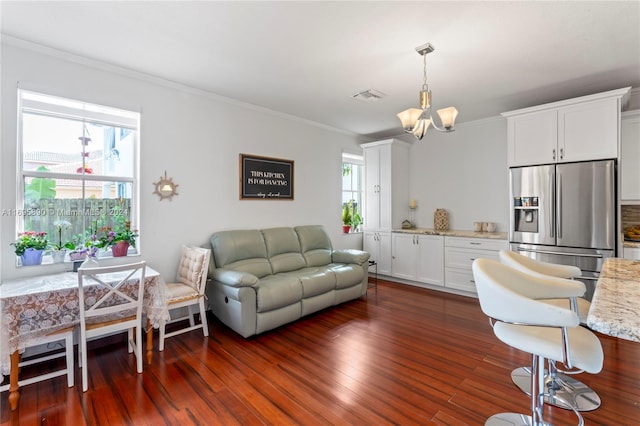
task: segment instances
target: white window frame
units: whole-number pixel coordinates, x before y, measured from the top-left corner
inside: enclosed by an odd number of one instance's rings
[[[140,194],[139,181],[140,159],[140,113],[46,94],[18,88],[17,165],[16,205],[17,211],[24,211],[25,207],[24,191],[26,178],[35,177],[54,179],[68,179],[80,181],[108,181],[131,184],[131,197],[129,217],[134,224],[139,224],[139,204]],[[85,123],[93,123],[133,130],[134,134],[133,163],[133,177],[122,176],[41,172],[33,170],[24,170],[23,131],[23,113],[38,114],[55,118],[69,119]],[[18,233],[24,231],[24,215],[16,214],[16,229]],[[85,188],[83,184],[82,194],[83,204],[86,199]],[[136,246],[137,253],[140,253],[139,245]],[[86,229],[83,221],[83,234]]]
[[[344,163],[360,166],[360,186],[357,191],[352,190],[346,190],[342,186],[341,193],[341,200],[345,199],[344,194],[347,192],[351,193],[358,192],[360,196],[360,202],[357,207],[357,212],[362,218],[363,214],[364,192],[363,182],[364,174],[364,158],[362,154],[355,154],[346,152],[342,152],[342,173],[344,173]],[[342,211],[343,206],[341,201],[340,211]]]

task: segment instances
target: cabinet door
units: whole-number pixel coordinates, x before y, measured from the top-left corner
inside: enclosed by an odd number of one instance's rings
[[[637,115],[622,118],[621,123],[621,153],[620,158],[621,180],[621,200],[640,200],[640,111]]]
[[[623,247],[623,258],[628,259],[636,260],[640,260],[640,248],[627,247]]]
[[[398,278],[410,280],[416,280],[417,250],[417,242],[418,236],[414,234],[408,234],[394,233],[392,236],[392,276]]]
[[[437,285],[444,286],[444,237],[440,236],[423,235],[418,237],[417,242],[417,265],[416,280],[422,282]]]
[[[364,232],[363,239],[363,247],[366,252],[370,253],[370,260],[376,261],[378,265],[377,270],[378,274],[390,276],[391,274],[391,238],[390,233],[368,232]]]
[[[587,102],[568,107],[560,108],[558,112],[558,162],[567,162],[617,158],[618,145],[619,108],[617,99],[605,99],[596,101]]]
[[[378,147],[373,147],[364,149],[365,189],[365,206],[363,220],[364,218],[364,229],[375,230],[380,228],[379,210],[380,202],[379,190],[380,186],[380,175],[379,171],[380,155],[380,151]]]
[[[389,144],[379,146],[379,175],[378,208],[379,227],[381,230],[390,231],[392,230],[392,172],[392,146]]]
[[[536,112],[508,118],[508,158],[509,166],[535,165],[554,162],[557,145],[557,114],[556,110]]]
[[[392,246],[391,233],[385,232],[379,232],[377,233],[379,256],[378,269],[378,273],[384,275],[391,276],[392,272]]]

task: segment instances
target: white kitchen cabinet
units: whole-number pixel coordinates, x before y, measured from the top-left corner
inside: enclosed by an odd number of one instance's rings
[[[640,260],[640,248],[632,247],[624,247],[623,250],[623,258],[627,259],[636,260]]]
[[[444,254],[443,247],[444,237],[436,235],[422,235],[406,233],[392,233],[392,276],[397,278],[436,285],[444,285]]]
[[[391,234],[390,232],[375,232],[365,231],[363,235],[363,250],[371,254],[369,260],[377,262],[377,274],[391,276],[391,255],[392,251]]]
[[[499,260],[499,256],[498,252],[501,250],[508,250],[508,242],[504,240],[476,238],[448,237],[444,237],[445,288],[460,290],[471,293],[477,293],[472,271],[472,265],[474,260],[478,258],[488,258]]]
[[[391,139],[361,145],[364,152],[364,180],[365,193],[363,223],[365,231],[388,232],[401,227],[402,221],[409,218],[409,144],[399,140]]]
[[[519,166],[593,160],[601,159],[618,158],[618,150],[620,115],[622,105],[629,93],[629,88],[616,90],[504,113],[502,115],[507,118],[508,160],[509,166]]]
[[[623,113],[621,121],[621,149],[620,162],[621,188],[621,200],[640,200],[640,110],[636,110]]]
[[[509,166],[515,166],[541,164],[550,163],[556,161],[552,154],[557,148],[557,110],[550,110],[525,114],[508,118],[508,146]]]

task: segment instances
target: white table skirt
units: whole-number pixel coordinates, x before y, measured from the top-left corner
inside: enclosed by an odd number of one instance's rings
[[[38,276],[4,282],[0,286],[0,360],[2,375],[10,374],[10,354],[17,350],[22,352],[26,347],[38,345],[43,337],[55,331],[79,324],[78,278],[75,272],[67,272],[57,274]],[[166,302],[166,287],[158,272],[147,266],[145,274],[144,304],[143,312],[156,329],[162,320],[169,320],[169,315]]]

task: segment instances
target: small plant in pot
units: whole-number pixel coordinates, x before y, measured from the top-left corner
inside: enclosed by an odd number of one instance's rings
[[[44,250],[48,245],[47,236],[46,238],[47,233],[43,232],[25,231],[26,232],[19,233],[16,242],[9,243],[15,247],[14,251],[16,255],[21,257],[22,266],[39,265],[42,261],[42,255]]]
[[[352,225],[353,217],[351,213],[350,203],[345,203],[343,207],[342,213],[343,231],[345,233],[349,233]]]
[[[59,220],[54,222],[54,226],[57,234],[57,242],[52,244],[51,245],[51,254],[53,263],[63,263],[67,250],[68,249],[73,250],[75,244],[68,242],[63,244],[62,239],[62,235],[64,230],[70,229],[72,225],[69,221],[63,220]]]

